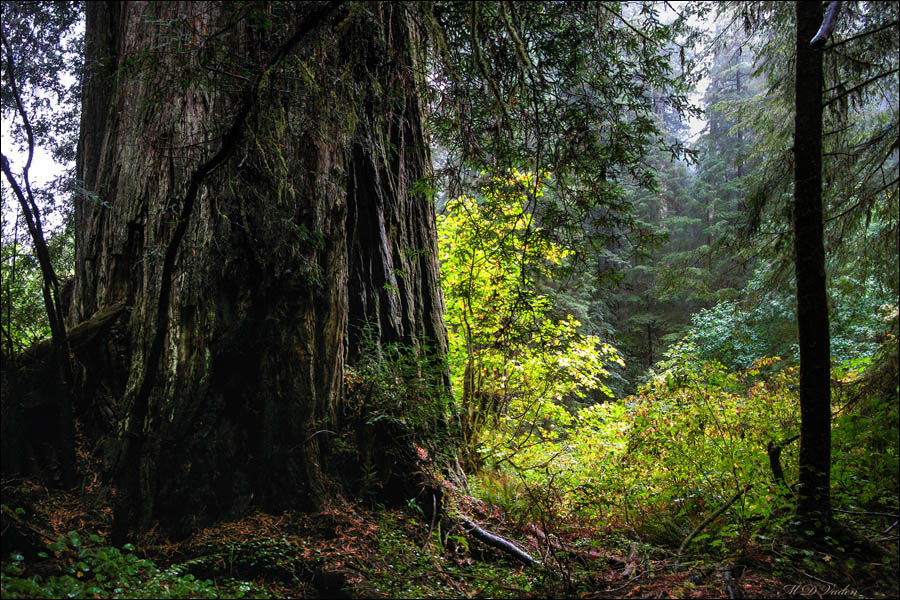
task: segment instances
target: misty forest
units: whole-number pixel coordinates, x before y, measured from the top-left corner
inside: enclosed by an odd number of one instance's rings
[[[2,596],[6,598],[505,598],[896,597],[898,590],[900,207],[900,3],[875,1],[436,1],[2,1],[2,281],[0,285],[0,354],[2,358]]]

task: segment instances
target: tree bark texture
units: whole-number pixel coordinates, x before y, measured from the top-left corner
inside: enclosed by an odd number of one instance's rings
[[[821,45],[810,45],[822,21],[822,7],[820,2],[796,2],[797,35],[796,40],[794,167],[794,242],[800,361],[801,436],[800,440],[798,513],[812,521],[824,522],[830,516],[830,345],[823,234],[822,179],[822,121],[823,53]]]
[[[373,331],[376,343],[397,342],[443,354],[446,344],[438,272],[434,208],[426,190],[431,168],[417,89],[420,40],[410,15],[401,4],[327,6],[323,3],[90,2],[86,14],[86,77],[78,167],[85,191],[76,202],[76,278],[69,320],[78,324],[111,307],[125,304],[130,314],[117,364],[105,366],[119,383],[81,405],[82,414],[105,441],[107,463],[121,487],[120,523],[142,528],[159,519],[169,529],[183,530],[253,503],[272,509],[285,506],[314,507],[328,496],[319,431],[336,426],[345,361],[359,357],[362,330]],[[277,58],[293,34],[297,43]]]

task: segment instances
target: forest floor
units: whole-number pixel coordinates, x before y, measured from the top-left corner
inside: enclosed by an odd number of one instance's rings
[[[403,510],[345,502],[317,514],[255,514],[199,530],[187,540],[172,542],[153,530],[120,551],[104,545],[111,523],[110,490],[92,479],[75,492],[54,491],[31,479],[3,481],[3,597],[137,597],[482,598],[647,598],[898,597],[897,541],[889,542],[889,558],[877,561],[798,550],[786,555],[785,547],[745,542],[717,557],[689,556],[676,560],[677,549],[646,543],[634,529],[593,527],[578,523],[514,523],[497,508],[459,491],[448,493],[444,520],[432,524],[413,503]],[[461,525],[463,517],[513,541],[546,566],[527,566],[472,538]]]

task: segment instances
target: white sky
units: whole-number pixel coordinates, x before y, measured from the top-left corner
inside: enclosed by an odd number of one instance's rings
[[[66,167],[56,162],[49,152],[40,147],[36,146],[29,171],[29,180],[32,188],[40,187],[62,174]],[[12,128],[17,123],[4,118],[0,127],[0,139],[3,153],[9,160],[12,172],[21,186],[23,181],[21,177],[25,165],[27,161],[27,151],[19,149],[12,139]],[[11,231],[14,224],[14,215],[18,209],[18,202],[14,197],[9,189],[5,175],[0,175],[4,194],[8,194],[9,204],[5,203],[3,219],[4,232]],[[43,229],[46,233],[59,227],[62,223],[59,214],[42,214]]]

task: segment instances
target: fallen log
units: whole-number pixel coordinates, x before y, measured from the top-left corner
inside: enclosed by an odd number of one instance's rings
[[[527,566],[538,567],[542,567],[543,563],[534,559],[526,552],[510,541],[500,537],[480,527],[465,517],[460,517],[460,520],[465,530],[475,538],[484,543],[509,555],[518,560]]]

